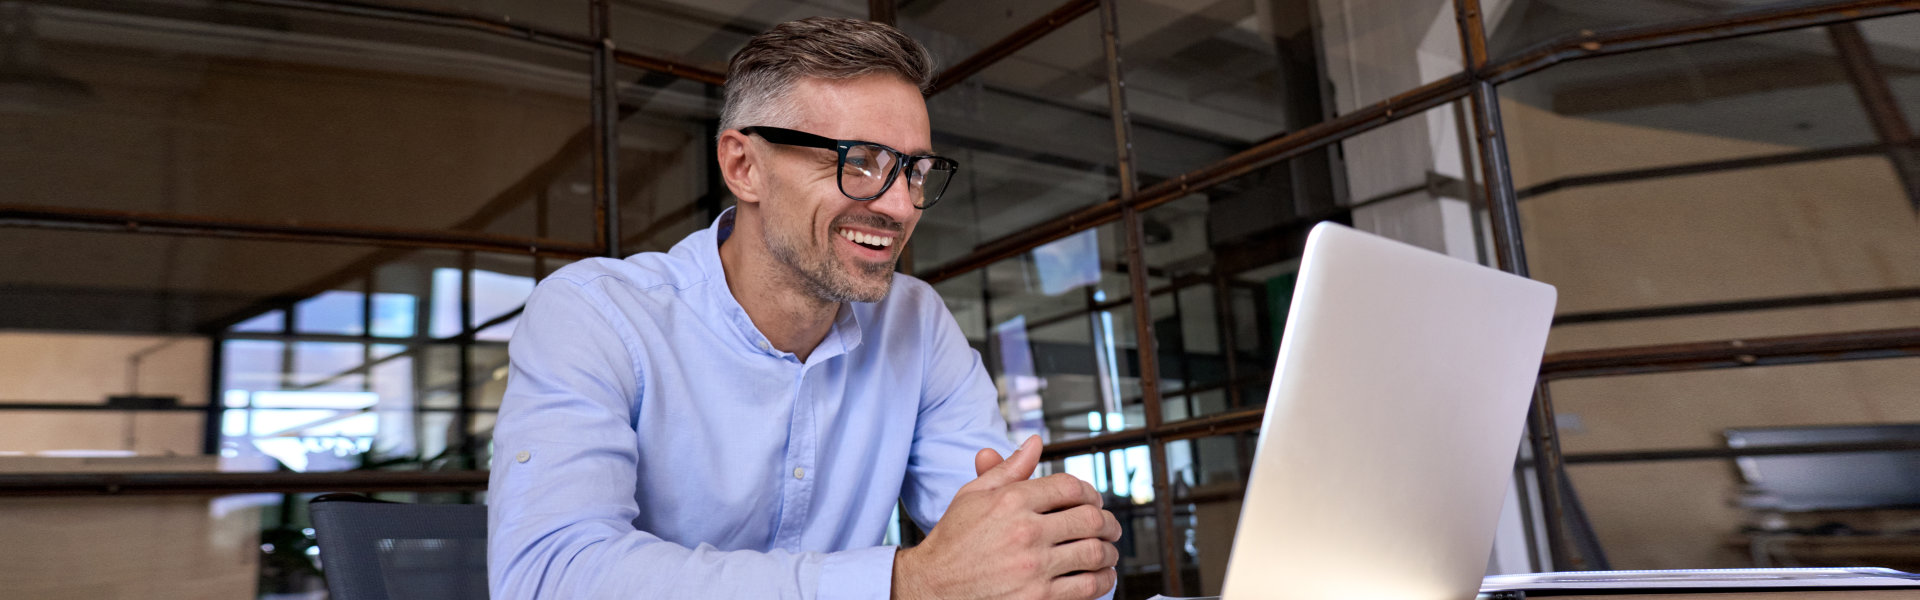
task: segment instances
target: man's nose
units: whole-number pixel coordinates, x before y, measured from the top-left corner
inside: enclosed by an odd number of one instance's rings
[[[903,170],[885,192],[879,197],[867,203],[872,211],[891,218],[900,223],[907,223],[919,209],[915,208],[913,199],[916,192],[908,182],[908,175]]]

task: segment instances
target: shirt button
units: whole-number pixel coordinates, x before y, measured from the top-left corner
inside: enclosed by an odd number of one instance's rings
[[[758,341],[758,347],[763,351],[770,351],[771,347],[769,343],[764,340]]]
[[[516,461],[520,463],[526,463],[530,458],[530,452],[526,451],[520,451],[515,457]]]
[[[805,470],[803,468],[796,467],[793,472],[794,479],[803,479]]]

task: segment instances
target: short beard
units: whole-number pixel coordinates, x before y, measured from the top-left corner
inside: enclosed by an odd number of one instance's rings
[[[762,227],[764,242],[771,255],[797,277],[807,294],[825,303],[857,302],[876,303],[884,299],[890,291],[894,261],[890,260],[884,263],[857,262],[860,277],[878,279],[878,285],[870,288],[859,285],[840,269],[830,242],[824,253],[808,256],[799,250],[802,244],[786,238],[778,232],[780,228],[768,225]],[[856,221],[850,218],[836,220],[827,233],[830,240],[839,224]],[[873,224],[880,228],[898,230],[899,225],[886,219],[886,223]]]

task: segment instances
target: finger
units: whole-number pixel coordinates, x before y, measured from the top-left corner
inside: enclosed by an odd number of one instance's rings
[[[1115,542],[1119,541],[1123,534],[1122,528],[1115,515],[1111,511],[1101,510],[1105,524],[1099,537],[1098,538],[1109,542]]]
[[[1085,539],[1058,545],[1050,549],[1048,574],[1054,577],[1066,576],[1076,572],[1087,571],[1091,572],[1114,567],[1119,557],[1117,550],[1113,544],[1093,539]]]
[[[1041,541],[1051,544],[1062,544],[1084,539],[1104,542],[1109,518],[1106,511],[1087,505],[1080,506],[1046,515],[1041,516]]]
[[[1049,476],[1018,483],[1024,506],[1037,513],[1049,513],[1084,505],[1096,507],[1101,507],[1103,499],[1091,486],[1071,475],[1065,474],[1057,474]]]
[[[976,481],[990,488],[995,488],[1016,482],[1027,480],[1032,474],[1038,463],[1038,459],[1041,452],[1039,437],[1036,435],[1031,437],[1003,461],[982,473]],[[976,466],[978,466],[978,456],[976,456]]]
[[[975,458],[976,476],[984,475],[989,470],[993,467],[1005,461],[996,451],[990,448],[983,448],[977,453]]]
[[[1099,570],[1072,574],[1055,578],[1049,582],[1047,598],[1066,600],[1089,600],[1097,598],[1112,590],[1117,577],[1113,568],[1106,568]]]

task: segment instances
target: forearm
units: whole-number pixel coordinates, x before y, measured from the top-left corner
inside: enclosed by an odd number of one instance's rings
[[[493,586],[496,598],[528,599],[547,598],[690,598],[747,599],[780,598],[807,600],[886,599],[893,569],[894,547],[875,547],[834,553],[769,551],[722,551],[704,543],[691,549],[636,530],[617,534],[613,526],[584,524],[546,536],[518,548],[497,548]]]

